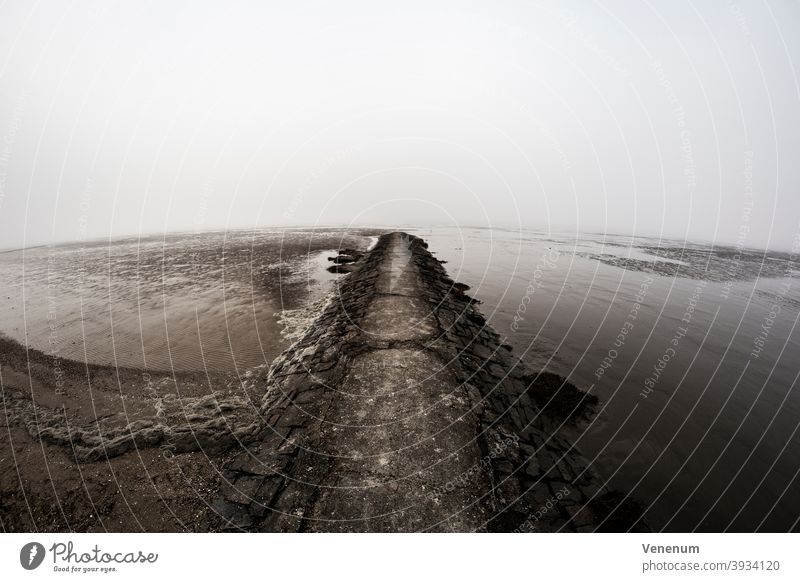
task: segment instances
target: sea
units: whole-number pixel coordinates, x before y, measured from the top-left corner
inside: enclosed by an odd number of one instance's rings
[[[581,427],[576,444],[607,483],[641,505],[645,524],[654,531],[798,531],[800,527],[800,395],[796,389],[800,372],[800,270],[795,253],[741,248],[700,242],[589,233],[557,233],[506,229],[438,227],[404,229],[424,239],[454,280],[467,284],[489,322],[530,369],[556,373],[601,399],[594,418]],[[175,234],[46,246],[0,253],[0,332],[32,348],[89,363],[164,370],[207,370],[240,374],[268,363],[290,345],[331,294],[339,275],[329,272],[330,260],[342,248],[369,249],[381,229],[271,229],[265,230]]]

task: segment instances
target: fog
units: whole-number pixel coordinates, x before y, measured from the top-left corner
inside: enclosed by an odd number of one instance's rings
[[[800,90],[796,68],[800,60],[800,6],[795,2],[444,2],[271,2],[264,5],[233,2],[5,2],[0,9],[0,248],[165,232],[299,225],[473,226],[651,235],[787,249],[800,234]]]

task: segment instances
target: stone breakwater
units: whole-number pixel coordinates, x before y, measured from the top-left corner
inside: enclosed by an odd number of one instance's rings
[[[267,368],[255,370],[239,388],[219,385],[212,393],[191,396],[185,390],[201,391],[193,378],[156,377],[131,369],[109,369],[62,360],[73,394],[83,394],[88,380],[95,390],[112,390],[119,382],[137,386],[149,404],[141,410],[106,402],[100,411],[93,399],[68,409],[41,395],[51,371],[47,357],[7,341],[2,347],[27,367],[29,378],[4,369],[3,404],[6,425],[24,429],[32,438],[63,449],[75,462],[98,464],[146,449],[160,449],[166,457],[199,451],[215,464],[222,464],[220,484],[208,482],[211,503],[197,501],[197,517],[185,525],[194,530],[237,531],[520,531],[534,519],[537,531],[625,531],[640,520],[641,508],[608,489],[573,445],[577,424],[588,417],[596,400],[557,375],[528,371],[481,315],[466,286],[452,281],[421,239],[402,233],[384,234],[369,253],[345,252],[331,263],[345,274],[327,305],[299,339]],[[12,386],[27,384],[38,396]],[[78,409],[96,410],[90,419]]]
[[[220,493],[208,512],[207,527],[213,530],[279,531],[517,531],[542,506],[558,494],[558,504],[537,519],[537,531],[626,530],[640,515],[623,497],[607,489],[574,446],[570,436],[575,422],[586,415],[596,400],[553,374],[531,374],[491,329],[463,285],[453,282],[422,240],[401,232],[383,235],[369,253],[349,265],[351,272],[340,283],[335,297],[297,343],[275,360],[265,380],[266,389],[261,405],[262,427],[252,439],[241,440],[241,448],[224,471]]]

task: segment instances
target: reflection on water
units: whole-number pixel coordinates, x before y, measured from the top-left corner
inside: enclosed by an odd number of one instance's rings
[[[550,237],[496,230],[420,229],[414,233],[426,238],[454,279],[471,285],[492,325],[531,367],[559,373],[603,400],[603,411],[582,436],[579,445],[613,483],[650,507],[647,518],[652,527],[676,530],[780,530],[797,529],[800,512],[800,433],[800,397],[794,389],[800,369],[800,332],[796,327],[800,304],[800,280],[792,257],[784,253],[741,253],[695,245],[604,236]],[[664,264],[683,263],[684,276],[665,276]]]

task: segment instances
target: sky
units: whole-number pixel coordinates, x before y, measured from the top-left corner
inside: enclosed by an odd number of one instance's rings
[[[800,239],[800,4],[793,1],[464,1],[210,2],[11,0],[0,6],[0,248],[167,232],[290,226],[470,226],[656,236],[774,249],[798,249]]]

